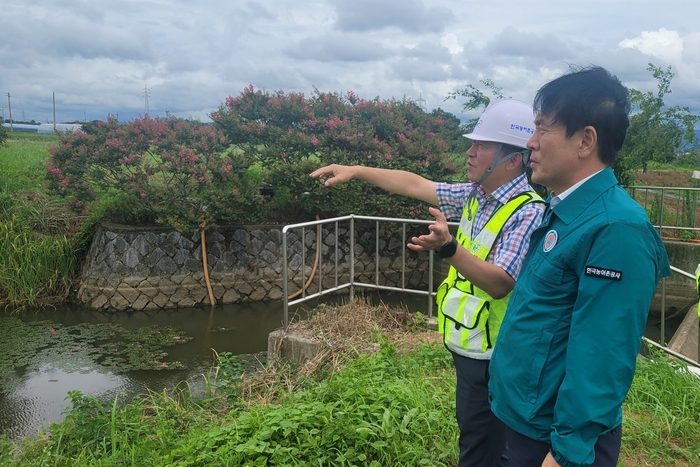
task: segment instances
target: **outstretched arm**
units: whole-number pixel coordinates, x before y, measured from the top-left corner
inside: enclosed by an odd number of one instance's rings
[[[438,204],[436,189],[436,183],[432,181],[413,173],[399,170],[394,170],[360,166],[347,166],[334,164],[317,169],[309,175],[314,178],[326,178],[324,185],[329,186],[355,179],[369,183],[390,192],[424,201],[434,205]]]

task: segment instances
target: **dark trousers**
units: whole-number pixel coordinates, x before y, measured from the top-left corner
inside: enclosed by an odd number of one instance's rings
[[[459,467],[504,467],[508,465],[505,455],[506,440],[505,435],[505,425],[492,414],[488,400],[489,360],[478,360],[453,354],[453,358],[457,376],[456,393],[456,417],[460,431],[459,444],[460,448]]]
[[[523,435],[507,427],[506,430],[510,467],[541,467],[542,463],[546,456],[550,451],[551,445],[548,443],[537,441]],[[609,432],[604,434],[599,437],[594,447],[595,455],[595,461],[589,466],[594,467],[616,467],[621,445],[621,426],[618,427]]]

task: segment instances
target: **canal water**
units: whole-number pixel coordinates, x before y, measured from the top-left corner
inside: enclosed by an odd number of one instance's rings
[[[264,362],[268,334],[283,325],[283,303],[269,302],[201,308],[186,308],[168,311],[124,313],[104,313],[73,307],[23,312],[19,314],[0,313],[0,337],[5,343],[15,338],[13,347],[3,349],[0,377],[0,432],[14,439],[37,434],[38,430],[63,419],[63,412],[71,404],[66,398],[68,391],[76,390],[110,400],[122,394],[127,397],[174,388],[180,381],[187,381],[194,385],[204,385],[203,375],[208,375],[215,361],[214,352],[230,352],[236,355],[249,355],[251,359],[259,358]],[[163,330],[168,345],[138,354],[136,350],[145,348],[147,339]],[[122,371],[127,353],[132,356],[127,371]],[[110,356],[111,352],[120,353],[123,357]]]
[[[0,390],[0,432],[13,439],[36,435],[39,431],[64,418],[64,411],[69,408],[68,392],[75,390],[96,396],[108,403],[118,397],[122,400],[156,391],[169,390],[185,380],[195,390],[204,388],[204,375],[208,376],[215,362],[215,353],[228,352],[265,363],[268,333],[283,326],[283,306],[281,302],[262,302],[164,311],[121,313],[104,313],[71,306],[39,311],[25,311],[19,314],[0,313]],[[379,301],[391,305],[405,305],[410,311],[427,313],[427,298],[408,294],[371,293],[367,295],[373,303]],[[659,319],[650,315],[646,336],[658,342],[660,335]],[[144,353],[143,348],[155,334],[165,346]],[[307,310],[317,302],[290,310],[290,317],[304,318]],[[681,321],[680,317],[666,324],[667,343]],[[329,302],[348,299],[344,297],[323,300]],[[126,354],[132,355],[130,363],[126,363]]]

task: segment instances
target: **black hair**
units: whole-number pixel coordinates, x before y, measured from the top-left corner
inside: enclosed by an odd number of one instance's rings
[[[536,112],[545,117],[552,119],[552,123],[561,123],[566,129],[567,138],[571,137],[575,132],[587,126],[591,126],[596,129],[600,161],[612,167],[617,153],[623,144],[629,124],[630,103],[628,90],[617,78],[602,67],[595,66],[580,69],[561,76],[542,86],[536,94],[533,106]]]

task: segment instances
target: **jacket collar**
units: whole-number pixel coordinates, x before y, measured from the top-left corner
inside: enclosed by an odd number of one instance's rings
[[[602,194],[618,184],[612,168],[608,167],[603,170],[592,177],[567,196],[552,209],[553,213],[566,224],[570,224],[585,210],[599,198]],[[551,193],[547,200],[548,204],[551,199]]]

